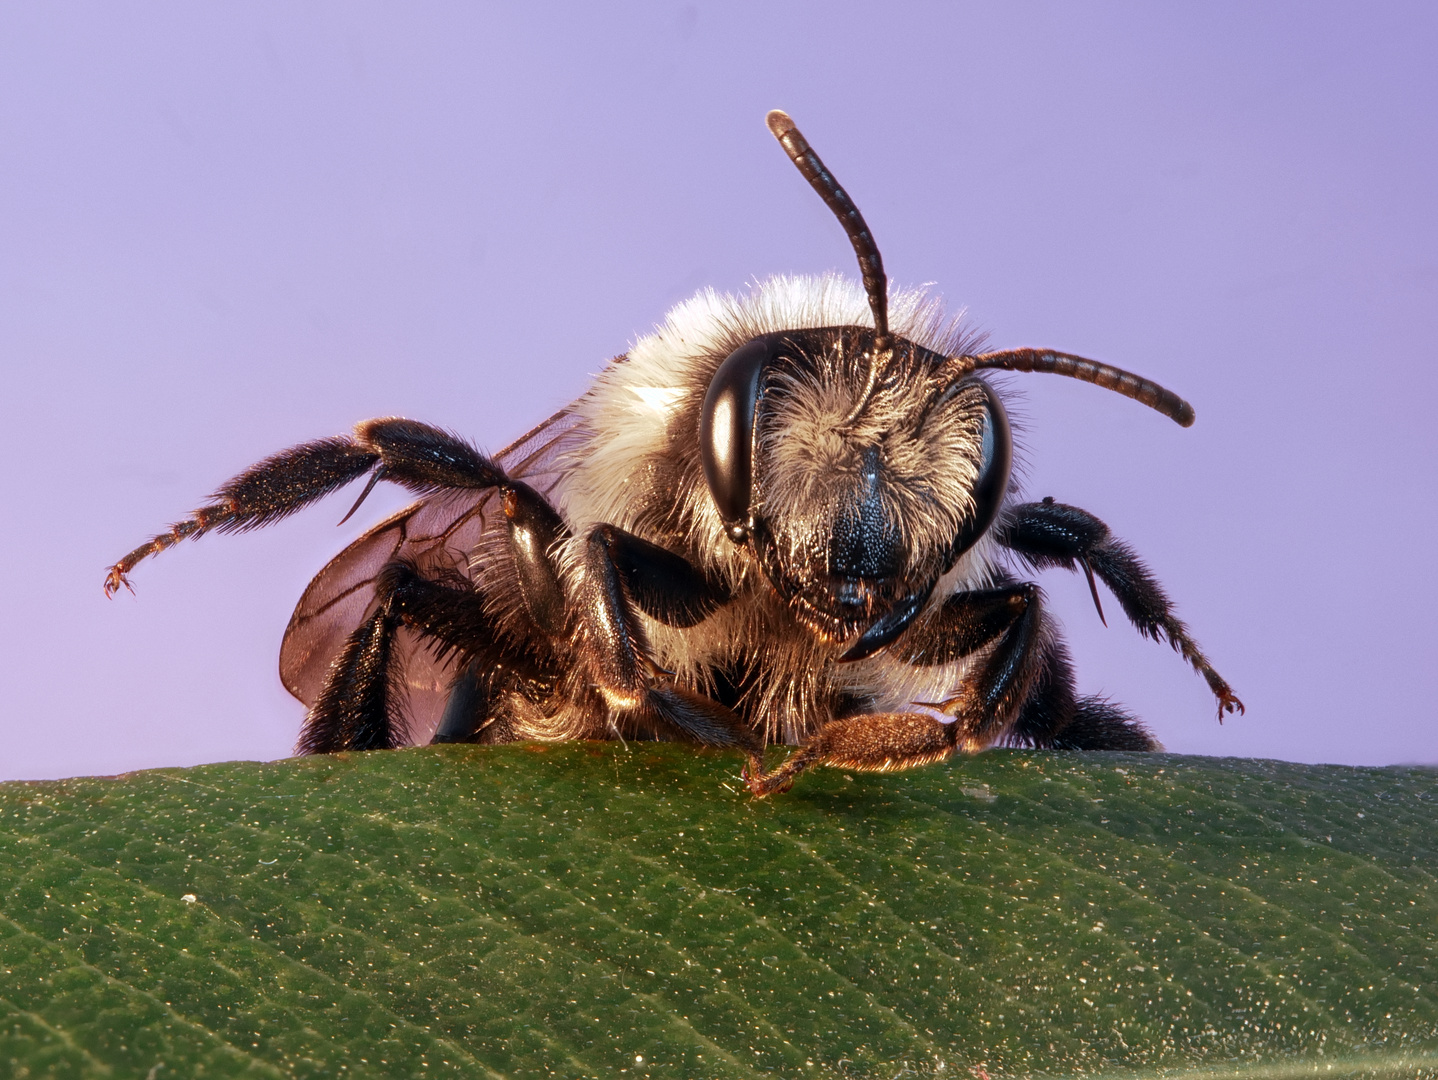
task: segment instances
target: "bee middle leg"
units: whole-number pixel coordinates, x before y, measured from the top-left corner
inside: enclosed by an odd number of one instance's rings
[[[582,579],[577,596],[582,645],[597,687],[612,709],[641,721],[657,721],[661,734],[706,745],[744,750],[753,759],[762,747],[758,736],[736,713],[711,699],[675,684],[671,673],[660,669],[651,658],[639,611],[670,626],[693,626],[730,599],[724,587],[706,577],[683,557],[613,526],[601,525],[592,530],[585,542]]]
[[[1050,627],[1043,641],[1038,676],[1012,727],[1007,730],[1000,741],[1009,746],[1059,750],[1155,751],[1163,749],[1143,723],[1116,704],[1099,697],[1077,698],[1073,671],[1067,649],[1057,633]]]

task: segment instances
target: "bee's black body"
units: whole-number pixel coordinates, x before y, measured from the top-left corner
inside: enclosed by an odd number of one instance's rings
[[[642,738],[679,739],[745,751],[756,795],[783,789],[812,762],[866,769],[902,768],[999,743],[1071,749],[1154,749],[1144,726],[1104,700],[1076,697],[1069,660],[1035,585],[1016,579],[1014,567],[1078,569],[1105,582],[1140,633],[1172,643],[1208,681],[1223,711],[1240,707],[1135,555],[1088,512],[1052,501],[1017,503],[1010,486],[1011,436],[1000,394],[976,373],[983,369],[1049,371],[1089,380],[1139,399],[1186,425],[1193,410],[1158,385],[1094,361],[1037,349],[984,354],[920,294],[889,295],[880,257],[858,212],[783,114],[770,114],[770,128],[843,223],[860,257],[864,292],[839,278],[770,280],[740,299],[703,291],[606,369],[584,396],[494,458],[431,426],[397,418],[362,422],[353,436],[302,445],[262,462],[224,486],[211,504],[112,567],[106,589],[118,589],[135,563],[189,535],[264,526],[365,475],[398,483],[425,497],[346,548],[310,585],[290,622],[280,663],[287,686],[311,708],[299,745],[303,752],[376,749],[418,742]],[[778,769],[766,773],[761,750],[776,742],[800,747]]]

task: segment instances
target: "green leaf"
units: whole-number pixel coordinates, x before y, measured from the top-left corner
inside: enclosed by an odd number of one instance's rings
[[[1438,1076],[1438,783],[1428,770],[1323,767],[1168,756],[1001,753],[892,776],[815,770],[786,795],[755,803],[737,781],[738,759],[667,744],[569,744],[495,748],[451,746],[0,786],[0,1075],[19,1077],[626,1077],[1155,1075],[1197,1069],[1207,1076]]]

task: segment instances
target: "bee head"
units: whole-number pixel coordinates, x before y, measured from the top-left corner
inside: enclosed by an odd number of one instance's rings
[[[1041,371],[1079,378],[1133,397],[1188,427],[1194,410],[1174,393],[1131,373],[1071,354],[1031,349],[945,357],[890,332],[883,260],[860,212],[786,114],[776,110],[767,115],[769,130],[844,227],[856,253],[874,325],[781,331],[757,336],[728,354],[711,379],[700,417],[701,458],[709,490],[732,541],[751,545],[763,572],[800,621],[826,640],[853,641],[842,659],[860,659],[893,642],[922,610],[939,579],[993,525],[1008,485],[1012,456],[1010,429],[999,397],[974,373],[981,369]]]
[[[732,540],[750,544],[766,577],[800,622],[827,641],[856,640],[845,657],[858,660],[892,641],[922,608],[938,580],[993,524],[1007,486],[1011,460],[1010,429],[1000,400],[980,378],[955,375],[946,358],[898,337],[890,340],[881,378],[870,382],[878,348],[872,328],[848,326],[767,334],[731,353],[712,380],[702,416],[701,447],[711,493]]]

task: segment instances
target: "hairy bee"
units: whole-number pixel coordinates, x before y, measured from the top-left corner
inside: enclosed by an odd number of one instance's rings
[[[862,289],[843,277],[771,279],[740,298],[703,290],[603,371],[584,395],[492,458],[438,428],[398,417],[361,422],[352,434],[286,449],[227,482],[209,504],[117,562],[105,580],[112,595],[137,562],[190,536],[266,526],[368,474],[354,511],[380,479],[400,484],[423,498],[358,539],[320,572],[302,596],[285,635],[280,668],[286,686],[310,709],[297,746],[302,753],[379,749],[417,743],[630,738],[680,740],[743,751],[754,795],[784,790],[812,763],[871,770],[901,769],[998,744],[1054,748],[1147,750],[1158,746],[1140,722],[1105,700],[1077,697],[1069,659],[1036,585],[1015,578],[1011,566],[1066,567],[1103,580],[1141,634],[1171,643],[1208,682],[1222,713],[1242,709],[1135,554],[1087,511],[1052,501],[1018,503],[1011,489],[1012,436],[1002,400],[980,371],[1051,371],[1135,397],[1187,427],[1192,407],[1155,383],[1083,357],[1033,348],[984,353],[920,293],[889,294],[880,254],[858,210],[783,112],[771,112],[767,126],[845,228],[860,262]],[[766,769],[762,750],[771,743],[798,747],[775,770]]]

